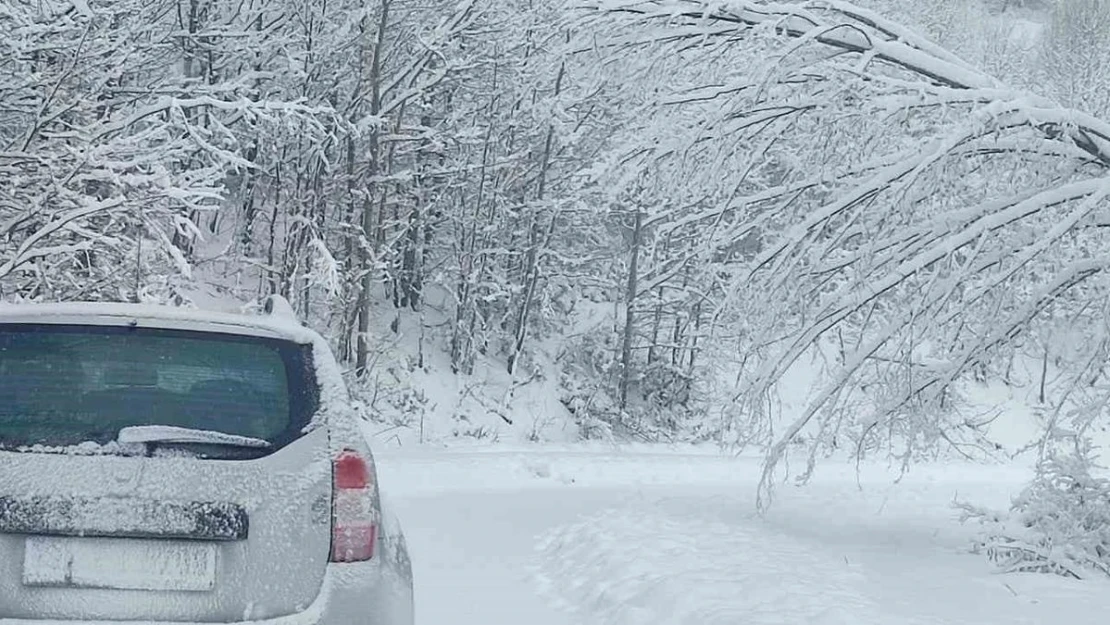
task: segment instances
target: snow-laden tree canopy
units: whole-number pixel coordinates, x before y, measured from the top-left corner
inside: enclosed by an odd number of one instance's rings
[[[729,318],[743,328],[746,365],[739,379],[738,431],[772,440],[764,477],[765,495],[787,446],[804,434],[814,457],[833,446],[854,445],[861,453],[885,446],[907,463],[914,454],[944,445],[966,450],[983,442],[980,420],[959,411],[958,386],[969,377],[1001,371],[1013,353],[1050,340],[1068,379],[1056,383],[1050,402],[1048,433],[1079,432],[1105,413],[1108,386],[1103,374],[1110,344],[1107,314],[1110,208],[1110,124],[1032,94],[1012,90],[913,33],[869,11],[835,0],[783,3],[730,0],[720,2],[607,0],[588,4],[586,20],[598,31],[581,53],[600,53],[624,75],[656,76],[655,89],[626,95],[641,117],[599,177],[610,177],[608,201],[639,201],[657,238],[690,237],[690,256],[709,261],[699,280],[720,292],[713,300],[717,318]],[[827,385],[813,391],[802,414],[782,431],[774,431],[768,395],[792,365],[817,353],[824,357]]]
[[[175,298],[174,279],[189,276],[200,223],[213,221],[225,198],[228,181],[257,167],[243,128],[275,133],[289,126],[305,137],[318,137],[330,110],[289,98],[267,98],[263,84],[273,74],[256,52],[264,44],[277,48],[287,43],[275,29],[262,28],[262,10],[236,12],[194,3],[189,7],[170,1],[50,1],[0,5],[0,209],[0,281],[4,298],[59,299]],[[220,47],[237,47],[234,62],[215,52]]]
[[[887,452],[903,460],[948,446],[971,454],[986,444],[983,419],[961,408],[966,379],[1001,377],[1015,358],[1050,356],[1063,375],[1045,389],[1047,432],[1081,432],[1105,406],[1105,262],[1110,124],[999,82],[912,32],[870,11],[839,2],[561,0],[549,2],[406,2],[222,2],[58,1],[1,6],[0,92],[0,297],[41,299],[163,297],[195,266],[222,268],[224,286],[245,297],[281,291],[306,315],[329,325],[341,353],[368,368],[371,299],[392,299],[393,331],[422,315],[425,290],[439,290],[448,322],[442,338],[456,370],[467,374],[481,358],[503,358],[513,376],[543,373],[527,353],[535,337],[567,330],[580,300],[617,307],[615,323],[600,322],[560,358],[562,386],[579,423],[610,420],[645,439],[671,435],[770,444],[767,486],[788,444],[806,441],[815,457],[832,447]],[[796,421],[783,426],[772,397],[792,368],[817,360],[825,374]],[[737,397],[721,421],[706,418],[710,383]]]

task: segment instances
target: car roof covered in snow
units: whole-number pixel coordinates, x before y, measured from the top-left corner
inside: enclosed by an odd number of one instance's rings
[[[70,303],[26,304],[0,304],[0,324],[37,324],[127,326],[188,330],[283,339],[305,344],[313,343],[316,334],[301,326],[292,315],[277,311],[271,314],[239,314],[143,304],[74,302]]]

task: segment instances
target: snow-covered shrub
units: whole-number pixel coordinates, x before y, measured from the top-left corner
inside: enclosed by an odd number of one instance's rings
[[[613,433],[613,426],[621,421],[620,409],[609,390],[615,388],[615,381],[619,371],[619,364],[616,358],[616,335],[603,329],[595,329],[567,341],[562,347],[557,359],[559,363],[560,400],[574,417],[583,439],[609,439]]]
[[[660,361],[648,365],[639,379],[640,391],[645,401],[656,408],[673,410],[684,408],[690,404],[694,384],[694,380],[690,372],[665,361]]]
[[[574,416],[583,439],[631,438],[648,441],[705,438],[702,431],[707,412],[705,402],[699,400],[697,378],[689,371],[663,360],[646,365],[636,364],[625,405],[621,406],[619,389],[620,371],[618,335],[609,327],[603,325],[564,344],[559,360],[560,370],[561,401]]]
[[[365,380],[358,380],[354,373],[350,373],[349,387],[356,403],[363,407],[362,414],[370,421],[398,428],[419,428],[428,410],[429,400],[424,390],[405,373],[398,374],[393,368],[385,367],[385,371],[379,372]]]
[[[978,520],[985,530],[974,547],[1007,572],[1047,572],[1081,579],[1094,572],[1110,576],[1110,480],[1093,474],[1098,468],[1093,459],[1093,448],[1084,440],[1066,448],[1049,451],[1038,465],[1035,479],[1014,499],[1009,513],[994,512],[963,503],[958,504],[965,520]]]

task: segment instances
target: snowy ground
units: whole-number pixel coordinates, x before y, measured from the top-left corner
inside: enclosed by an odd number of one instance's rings
[[[1101,580],[1076,582],[1042,575],[1000,575],[967,549],[973,528],[958,525],[949,504],[957,494],[977,503],[1002,506],[1029,476],[1025,468],[950,464],[917,468],[896,485],[884,467],[864,466],[859,482],[852,467],[828,467],[807,487],[784,486],[772,511],[762,519],[754,513],[752,494],[759,468],[756,459],[722,459],[713,453],[549,450],[439,451],[424,449],[382,451],[379,455],[381,481],[408,534],[416,568],[418,625],[472,623],[485,625],[878,624],[934,625],[1039,624],[1079,625],[1105,623],[1110,610],[1110,584]]]

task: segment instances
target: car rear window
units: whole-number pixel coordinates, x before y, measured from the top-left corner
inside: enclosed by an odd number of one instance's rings
[[[0,449],[23,449],[39,446],[54,448],[94,443],[108,445],[125,426],[162,425],[220,432],[270,441],[272,452],[300,437],[316,409],[318,395],[309,346],[276,339],[192,331],[144,328],[38,324],[0,325]]]

